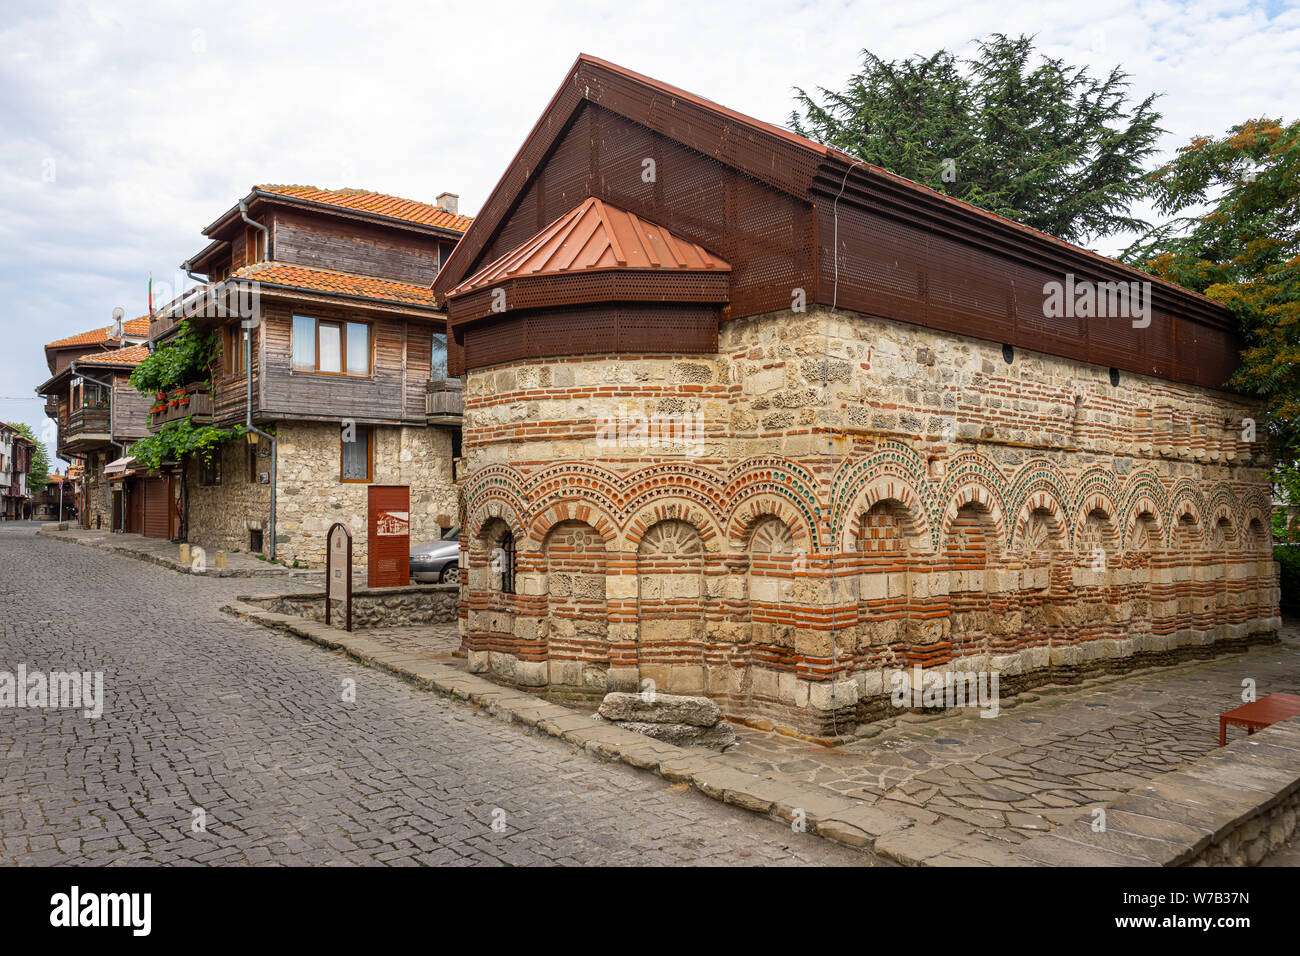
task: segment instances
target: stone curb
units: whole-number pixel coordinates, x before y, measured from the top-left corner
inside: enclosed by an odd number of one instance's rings
[[[1300,717],[1285,723],[1297,726],[1265,741],[1258,733],[1200,760],[1214,760],[1225,751],[1266,744],[1271,748],[1255,752],[1258,757],[1277,758],[1276,748],[1287,748],[1294,766],[1284,770],[1258,764],[1248,798],[1216,781],[1210,783],[1187,771],[1165,774],[1106,806],[1111,825],[1105,841],[1087,840],[1076,827],[1093,837],[1087,820],[1061,827],[1016,847],[979,834],[961,834],[816,787],[771,778],[739,768],[715,752],[664,743],[436,661],[421,660],[340,629],[235,601],[221,611],[316,643],[420,686],[478,707],[495,717],[529,726],[606,759],[655,773],[671,783],[686,783],[708,797],[789,824],[798,819],[808,832],[906,866],[982,867],[997,866],[1175,866],[1185,862],[1238,823],[1263,811],[1300,787]],[[1206,816],[1197,802],[1189,807],[1173,801],[1170,777],[1196,792],[1177,795],[1184,800],[1215,795],[1224,814]],[[1296,770],[1290,787],[1262,807],[1257,800],[1270,785],[1282,784],[1289,770]],[[1223,772],[1211,762],[1201,774]]]
[[[201,572],[195,572],[191,566],[167,559],[147,551],[114,545],[107,545],[66,536],[54,531],[37,530],[36,535],[50,539],[127,557],[159,566],[179,573],[200,575],[205,577],[228,578],[285,577],[291,574],[290,569],[269,566],[265,569],[224,569],[210,568]]]

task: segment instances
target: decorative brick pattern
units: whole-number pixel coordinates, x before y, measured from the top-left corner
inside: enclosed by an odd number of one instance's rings
[[[840,311],[813,310],[725,323],[717,355],[594,356],[539,360],[470,372],[465,387],[466,476],[460,488],[470,566],[462,608],[463,640],[473,668],[524,684],[551,684],[592,694],[653,682],[664,693],[709,694],[732,716],[763,716],[811,734],[879,716],[888,705],[885,671],[902,665],[996,671],[1021,682],[1176,657],[1207,645],[1269,640],[1278,627],[1276,576],[1268,545],[1269,484],[1236,437],[1248,406],[1225,393],[1128,375],[1114,388],[1105,369],[1021,350],[1009,366],[993,344]],[[702,424],[695,442],[678,445],[601,441],[602,423],[621,415],[691,415]],[[490,575],[491,541],[507,527],[517,542],[518,593],[499,594]]]

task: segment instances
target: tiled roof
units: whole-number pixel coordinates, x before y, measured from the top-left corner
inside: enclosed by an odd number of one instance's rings
[[[109,337],[114,328],[110,325],[103,327],[83,332],[46,344],[47,349],[100,344],[105,344],[118,341]],[[123,323],[123,331],[125,336],[147,337],[149,330],[149,315],[143,315]]]
[[[436,301],[432,290],[424,286],[349,273],[307,267],[283,263],[270,262],[255,264],[237,271],[232,278],[253,280],[268,286],[374,299],[383,301],[431,307],[436,307]]]
[[[114,350],[93,352],[79,357],[73,360],[76,364],[109,366],[118,367],[123,366],[134,367],[150,355],[149,347],[145,344],[137,344]]]
[[[462,232],[466,231],[472,222],[472,217],[449,213],[435,205],[360,189],[348,189],[332,190],[300,185],[260,185],[254,188],[262,192],[310,202],[323,204],[385,217]]]
[[[730,271],[730,264],[699,245],[674,235],[663,227],[595,198],[591,197],[503,256],[489,264],[447,294],[453,296],[511,278],[601,270],[690,271]]]

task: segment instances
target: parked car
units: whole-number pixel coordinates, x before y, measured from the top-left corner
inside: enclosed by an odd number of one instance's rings
[[[410,573],[413,581],[423,583],[451,583],[455,581],[459,565],[460,547],[459,539],[460,531],[459,527],[453,527],[446,530],[440,540],[416,546],[410,551]]]

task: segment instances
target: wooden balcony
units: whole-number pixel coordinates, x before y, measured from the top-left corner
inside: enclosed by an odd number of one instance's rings
[[[105,406],[90,406],[73,409],[67,417],[66,425],[62,430],[60,446],[78,454],[96,449],[109,443],[111,439],[110,423],[111,419],[109,407]]]
[[[463,386],[460,379],[431,380],[426,387],[426,414],[429,424],[461,426],[463,418]]]
[[[166,394],[166,398],[156,401],[150,409],[149,420],[150,433],[155,432],[168,423],[191,417],[195,423],[211,423],[213,415],[213,406],[212,397],[206,386],[196,384],[170,390]]]

